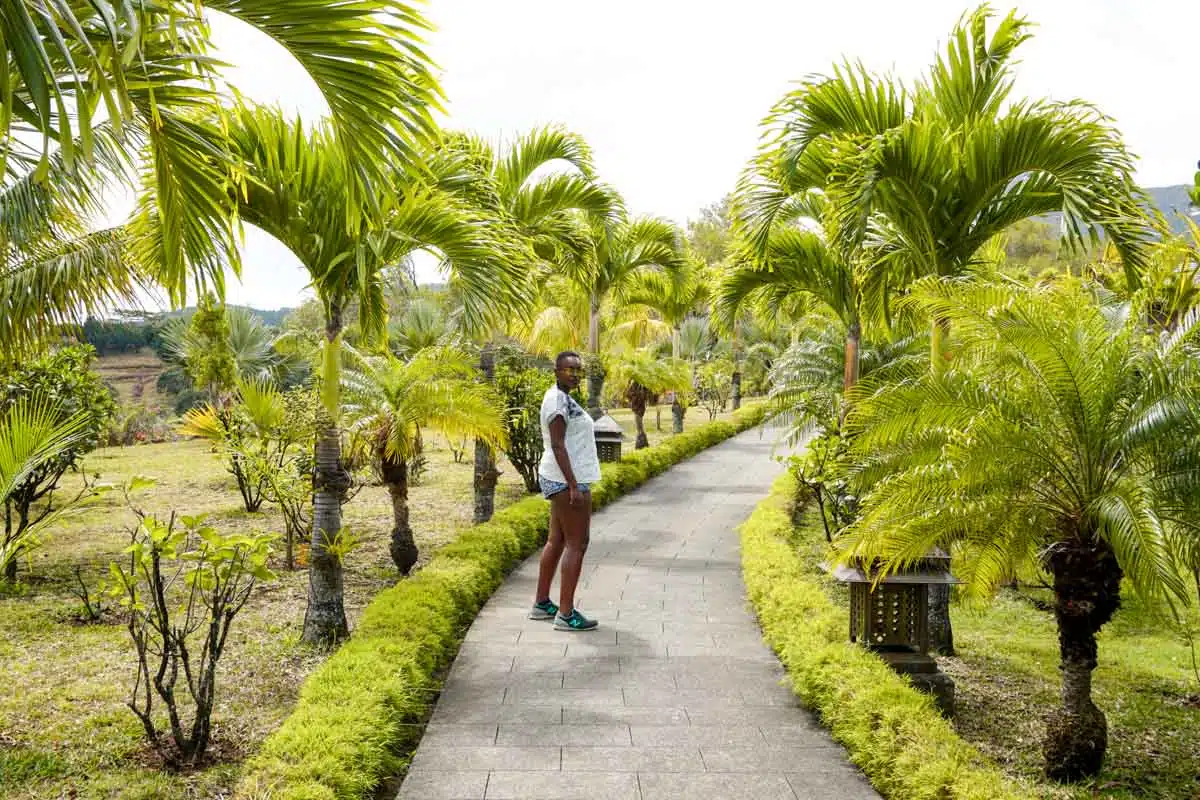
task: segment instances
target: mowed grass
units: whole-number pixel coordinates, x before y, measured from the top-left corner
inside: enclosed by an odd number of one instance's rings
[[[1166,620],[1145,608],[1131,592],[1125,591],[1123,608],[1099,636],[1099,665],[1094,675],[1094,699],[1109,720],[1106,766],[1097,778],[1069,787],[1045,783],[1041,776],[1041,742],[1046,712],[1058,702],[1060,682],[1057,634],[1053,616],[1011,592],[1004,592],[988,607],[955,609],[953,618],[957,658],[938,659],[957,684],[957,730],[1009,772],[1040,782],[1037,797],[1058,800],[1100,798],[1151,800],[1200,800],[1200,687],[1192,670],[1191,653]]]
[[[135,662],[127,631],[119,619],[87,626],[77,621],[81,603],[71,594],[75,567],[84,568],[87,582],[93,586],[127,543],[133,518],[118,492],[102,495],[87,510],[59,525],[30,564],[21,564],[21,592],[0,597],[0,799],[17,800],[72,798],[219,798],[228,796],[242,761],[289,714],[303,680],[324,656],[299,643],[305,607],[307,572],[286,573],[278,562],[279,581],[257,587],[252,600],[234,624],[220,669],[213,763],[198,773],[171,776],[156,769],[145,747],[141,725],[126,707]],[[273,510],[247,515],[230,476],[205,442],[180,442],[100,450],[86,457],[85,468],[116,484],[138,473],[157,478],[157,485],[135,496],[138,506],[154,515],[206,513],[218,529],[282,531],[282,520]],[[456,464],[441,435],[426,435],[429,466],[420,485],[411,488],[412,523],[424,559],[472,523],[472,449]],[[347,556],[346,603],[352,627],[371,596],[398,579],[386,548],[391,525],[391,504],[383,487],[367,486],[345,508],[345,522],[362,537],[362,545]],[[505,463],[496,502],[501,508],[524,495],[519,474]]]

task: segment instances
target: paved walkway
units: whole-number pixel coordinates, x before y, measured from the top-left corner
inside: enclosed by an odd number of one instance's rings
[[[741,580],[737,525],[747,517],[782,467],[770,457],[772,435],[750,431],[684,462],[597,514],[577,602],[602,625],[593,632],[561,632],[525,618],[535,589],[537,558],[527,560],[489,601],[468,632],[400,793],[401,800],[593,800],[673,800],[677,798],[780,800],[862,800],[879,797],[824,730],[781,683],[783,668],[762,641]]]

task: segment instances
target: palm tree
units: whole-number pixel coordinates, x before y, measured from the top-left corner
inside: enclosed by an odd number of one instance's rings
[[[597,181],[591,151],[583,137],[557,126],[542,126],[520,136],[501,153],[476,137],[459,134],[448,137],[449,154],[466,165],[462,172],[476,176],[468,190],[474,202],[488,209],[527,245],[532,257],[525,263],[529,271],[525,285],[532,290],[552,263],[571,258],[579,259],[588,245],[583,219],[587,217],[603,220],[611,217],[620,200],[612,190]],[[494,449],[478,438],[475,445],[474,491],[475,495],[474,522],[479,523],[492,518],[497,477]],[[494,383],[496,330],[486,332],[480,352],[480,370],[487,382]],[[532,310],[535,295],[531,290],[521,308],[511,308],[509,317],[496,327],[506,327]]]
[[[695,252],[689,252],[674,274],[652,271],[641,272],[633,277],[624,299],[626,306],[641,305],[654,310],[671,331],[672,358],[683,357],[685,326],[690,334],[687,359],[694,362],[701,349],[706,349],[709,330],[707,325],[698,321],[707,310],[707,303],[712,291],[713,280],[710,268]],[[674,434],[682,433],[685,405],[681,399],[690,388],[690,383],[678,390],[671,389],[675,396],[672,405]]]
[[[651,349],[641,348],[624,354],[616,358],[612,368],[612,381],[618,393],[629,405],[635,419],[636,435],[635,449],[641,449],[649,446],[644,424],[646,405],[659,395],[669,391],[686,392],[691,386],[690,370],[686,363],[676,358],[660,359]]]
[[[272,381],[282,385],[288,383],[295,372],[302,369],[300,361],[295,355],[278,351],[275,347],[277,337],[260,318],[247,309],[227,306],[224,311],[229,327],[228,345],[239,377],[249,380]],[[195,362],[202,354],[206,344],[189,325],[189,319],[178,317],[169,321],[160,333],[165,360],[185,367]]]
[[[832,75],[808,80],[777,103],[768,122],[775,134],[739,184],[739,228],[750,245],[763,254],[778,223],[792,220],[814,191],[823,192],[830,206],[821,219],[830,243],[844,260],[871,265],[865,296],[884,319],[889,295],[924,275],[947,280],[972,273],[980,250],[999,233],[1024,219],[1061,211],[1063,236],[1073,248],[1097,241],[1101,230],[1121,255],[1129,286],[1137,286],[1149,231],[1139,201],[1144,196],[1133,181],[1134,161],[1113,124],[1094,107],[1082,101],[1012,100],[1014,53],[1031,35],[1028,21],[1012,12],[988,31],[994,13],[984,5],[963,17],[952,32],[945,52],[911,91],[891,76],[876,76],[860,65],[836,66]],[[953,653],[947,590],[938,591],[930,608],[936,649]],[[950,357],[948,321],[932,319],[929,357],[935,373],[945,368]]]
[[[438,252],[450,269],[450,287],[458,293],[465,325],[482,329],[520,302],[519,259],[508,242],[495,239],[488,217],[441,186],[455,184],[455,174],[435,175],[431,185],[416,180],[408,170],[395,172],[389,190],[360,203],[351,188],[353,164],[346,159],[328,122],[310,129],[272,109],[237,109],[229,135],[254,182],[237,199],[242,218],[275,237],[292,251],[309,274],[325,315],[321,381],[325,417],[318,427],[309,598],[304,637],[307,642],[326,642],[344,637],[348,631],[342,602],[342,564],[325,546],[342,532],[340,507],[349,481],[342,464],[339,428],[343,311],[357,301],[358,322],[366,342],[381,342],[386,324],[385,270],[419,248]],[[348,218],[360,221],[353,230],[345,224]]]
[[[419,297],[411,300],[402,311],[389,325],[389,335],[396,353],[402,357],[409,357],[424,349],[449,344],[453,334],[451,326],[437,304],[429,299]]]
[[[630,218],[622,213],[613,221],[587,219],[585,228],[586,244],[581,253],[560,262],[559,267],[587,300],[588,324],[587,350],[588,354],[588,411],[596,419],[601,415],[601,397],[604,381],[604,369],[601,362],[602,309],[606,303],[624,304],[638,277],[650,272],[658,272],[674,278],[684,266],[680,233],[673,224],[658,218],[642,216]]]
[[[969,592],[988,593],[1019,565],[1037,562],[1053,579],[1063,681],[1061,706],[1051,715],[1044,744],[1046,774],[1053,779],[1072,780],[1098,772],[1106,749],[1106,719],[1091,699],[1091,674],[1096,665],[1096,634],[1118,608],[1123,577],[1147,598],[1185,596],[1170,532],[1183,526],[1194,537],[1195,497],[1181,504],[1174,490],[1183,483],[1195,487],[1200,470],[1196,408],[1198,377],[1191,347],[1200,317],[1193,313],[1176,333],[1148,342],[1140,315],[1100,308],[1081,288],[1028,289],[982,284],[925,283],[916,292],[927,313],[953,323],[962,352],[942,375],[926,371],[862,394],[846,425],[858,433],[852,447],[861,464],[856,477],[866,490],[860,518],[836,541],[843,559],[878,559],[891,571],[921,558],[932,546],[954,547]]]
[[[44,326],[106,309],[115,300],[132,301],[141,282],[151,279],[167,288],[174,303],[183,305],[190,278],[221,289],[226,262],[238,269],[236,205],[230,187],[244,188],[244,178],[223,124],[229,93],[212,58],[207,19],[215,13],[235,18],[275,39],[304,67],[331,107],[328,137],[352,167],[346,174],[354,210],[385,190],[396,166],[417,170],[424,145],[435,129],[431,112],[440,103],[440,88],[418,38],[430,25],[408,0],[331,4],[321,0],[169,0],[159,3],[96,2],[70,3],[57,0],[16,0],[0,22],[0,36],[6,44],[5,99],[0,124],[0,291],[4,322],[23,338],[0,337],[8,350],[24,339],[29,325]],[[110,179],[129,179],[130,154],[139,151],[143,192],[137,215],[126,229],[69,238],[43,237],[30,249],[14,233],[43,226],[38,216],[75,215],[101,204]],[[23,295],[28,286],[51,289]]]
[[[1063,235],[1073,247],[1096,240],[1101,230],[1120,253],[1130,285],[1136,287],[1149,232],[1139,205],[1142,194],[1133,181],[1133,159],[1109,119],[1086,102],[1010,101],[1015,50],[1030,37],[1030,23],[1013,12],[988,31],[993,13],[984,5],[962,19],[951,34],[947,50],[911,92],[890,76],[876,76],[857,64],[835,68],[832,75],[809,80],[779,101],[768,122],[775,135],[740,183],[739,228],[758,253],[766,253],[772,232],[795,217],[795,210],[817,189],[829,199],[829,211],[821,218],[831,245],[844,259],[870,264],[874,275],[872,297],[883,305],[888,293],[921,276],[956,277],[970,273],[979,250],[995,236],[1021,220],[1061,211]],[[946,321],[934,320],[931,355],[936,370],[946,363]]]
[[[862,329],[862,293],[853,264],[839,257],[820,234],[795,227],[784,227],[771,231],[761,258],[740,262],[726,272],[717,294],[717,315],[729,323],[745,305],[762,302],[776,309],[795,295],[807,296],[821,303],[835,318],[844,332],[844,352],[842,360],[843,388],[848,391],[859,379]]]
[[[359,434],[378,464],[392,500],[394,521],[389,553],[402,574],[407,575],[419,557],[409,520],[408,489],[410,459],[419,452],[420,428],[430,427],[452,437],[477,437],[493,447],[506,445],[503,404],[491,387],[477,383],[467,354],[446,348],[429,348],[419,352],[407,363],[390,355],[365,359],[359,368],[347,372],[343,379],[347,399],[345,411],[353,431]]]

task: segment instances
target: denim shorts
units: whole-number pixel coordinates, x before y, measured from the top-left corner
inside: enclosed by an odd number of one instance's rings
[[[567,483],[551,480],[539,475],[539,483],[543,496],[547,499],[568,489]],[[581,493],[588,493],[590,490],[590,485],[586,483],[577,483],[578,489]]]

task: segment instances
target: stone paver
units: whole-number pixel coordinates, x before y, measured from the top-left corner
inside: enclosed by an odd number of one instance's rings
[[[584,633],[555,632],[549,623],[525,620],[536,582],[537,556],[519,567],[481,611],[467,635],[399,795],[399,800],[671,800],[678,798],[781,800],[867,800],[879,797],[847,759],[843,750],[781,683],[785,671],[762,641],[742,583],[737,528],[763,496],[781,468],[770,456],[774,436],[751,431],[693,457],[596,514],[578,601],[581,609],[601,622],[600,630]]]

